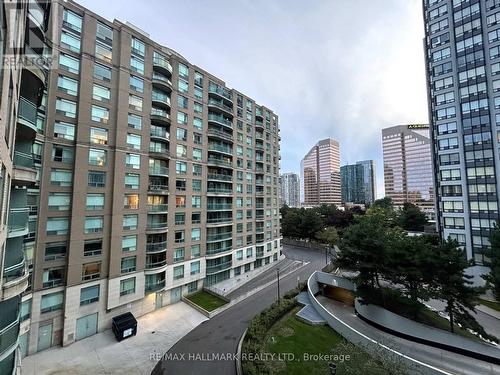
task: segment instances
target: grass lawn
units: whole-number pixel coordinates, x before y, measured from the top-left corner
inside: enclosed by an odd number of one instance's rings
[[[264,352],[271,353],[294,353],[294,361],[284,360],[278,360],[272,361],[272,375],[329,375],[328,362],[336,362],[338,366],[338,372],[344,374],[384,375],[392,373],[377,360],[347,342],[328,326],[318,325],[312,326],[304,323],[296,318],[295,313],[301,308],[296,308],[272,326],[265,339]],[[332,360],[310,359],[304,362],[304,352],[310,355],[323,354],[341,356],[350,355],[351,359],[343,362]],[[405,372],[395,372],[400,374]]]
[[[500,312],[500,302],[490,301],[482,299],[480,299],[480,303],[490,308]]]
[[[211,294],[204,291],[201,291],[194,294],[187,296],[188,299],[197,305],[201,307],[207,311],[210,312],[222,306],[228,302]]]

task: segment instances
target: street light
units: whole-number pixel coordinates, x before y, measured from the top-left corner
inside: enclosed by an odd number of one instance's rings
[[[278,268],[276,269],[277,273],[277,286],[278,300],[279,303],[280,299],[280,287],[279,283],[280,279],[279,276],[280,278],[280,269]]]

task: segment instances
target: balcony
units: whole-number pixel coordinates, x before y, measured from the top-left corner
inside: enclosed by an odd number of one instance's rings
[[[26,128],[24,131],[29,133],[29,137],[26,137],[27,134],[25,134],[25,138],[29,138],[34,140],[37,130],[37,108],[36,104],[25,98],[21,96],[19,100],[18,115],[17,119],[18,123]]]
[[[157,72],[165,74],[170,77],[172,74],[173,68],[172,70],[172,65],[165,59],[158,57],[153,57],[153,70],[156,70]]]
[[[150,182],[148,186],[148,192],[156,194],[160,194],[165,195],[169,194],[169,189],[168,185],[156,183],[152,183]]]
[[[166,241],[154,242],[147,242],[146,247],[146,253],[150,253],[148,254],[155,253],[163,252],[167,251],[167,241],[165,240]]]
[[[31,89],[33,94],[35,90],[43,89],[45,86],[46,79],[48,72],[48,55],[48,48],[38,49],[34,49],[27,44],[25,46],[25,54],[27,57],[26,62],[23,66],[23,75],[22,80],[23,82],[29,73],[30,76],[28,84],[30,85]],[[39,39],[34,37],[33,39]]]
[[[224,195],[233,195],[233,190],[231,189],[226,188],[208,187],[207,192],[207,194]]]
[[[221,111],[232,117],[233,117],[233,107],[226,104],[225,104],[223,100],[217,100],[210,98],[209,97],[208,103],[208,107]]]
[[[157,126],[151,125],[150,130],[150,137],[153,139],[157,139],[163,141],[170,141],[170,135],[166,128]]]
[[[13,162],[14,166],[12,180],[18,185],[28,185],[35,184],[37,180],[37,172],[34,167],[34,162],[33,155],[30,153],[21,152],[16,150],[14,153],[14,158]]]
[[[7,240],[6,245],[5,261],[3,275],[3,299],[7,299],[21,294],[27,289],[29,274],[25,260],[24,254],[23,237],[18,237],[16,238],[11,238]]]
[[[164,109],[170,109],[171,105],[170,97],[167,96],[167,94],[161,93],[153,90],[151,100],[152,98],[152,104],[156,106],[161,107]]]
[[[222,233],[207,235],[207,242],[216,242],[230,240],[232,239],[232,232],[228,232],[226,233]]]
[[[168,211],[168,204],[149,204],[148,207],[148,213],[153,214],[167,213]]]
[[[27,235],[29,231],[28,225],[29,213],[29,207],[22,207],[20,208],[11,208],[9,213],[8,224],[8,238],[12,238]]]
[[[221,130],[210,128],[208,130],[208,136],[211,137],[215,137],[224,140],[232,142],[233,141],[233,137],[232,133],[229,133]]]
[[[150,165],[149,168],[149,175],[161,176],[165,176],[168,177],[169,175],[169,171],[168,167],[161,166],[157,165]]]
[[[152,221],[148,220],[146,228],[146,232],[148,233],[152,233],[165,232],[168,230],[168,223],[165,219],[165,221]]]
[[[20,327],[19,319],[16,319],[15,321],[0,331],[0,355],[4,353],[9,351],[17,346],[17,343]]]
[[[165,286],[165,279],[154,280],[148,281],[150,280],[146,279],[145,288],[145,292],[148,293],[154,292],[163,289]],[[148,275],[145,277],[151,276],[155,276],[153,275]]]
[[[223,167],[232,168],[232,162],[225,160],[217,158],[209,157],[207,161],[207,164],[210,164]]]
[[[208,151],[217,152],[229,155],[232,155],[232,149],[230,146],[226,146],[219,144],[210,143],[208,146]]]
[[[221,86],[213,84],[210,84],[209,87],[208,92],[214,96],[221,97],[219,98],[224,99],[232,103],[232,97],[231,92],[227,89]]]
[[[152,123],[156,123],[160,125],[164,125],[165,126],[170,125],[170,117],[169,113],[165,110],[158,108],[154,108],[154,106],[151,110],[150,118]]]
[[[231,128],[232,130],[233,125],[232,121],[229,119],[228,119],[221,115],[217,115],[213,113],[209,113],[208,116],[208,122],[216,123],[216,124]]]
[[[227,204],[207,204],[207,210],[210,211],[227,211],[231,210],[232,212],[232,204],[225,203]]]
[[[155,89],[156,88],[163,90],[167,90],[165,91],[170,92],[172,91],[172,84],[171,80],[164,76],[155,72],[153,72],[152,81],[152,85]]]
[[[264,126],[263,121],[260,121],[256,119],[255,124],[256,128],[262,128],[263,130]]]
[[[159,269],[166,266],[167,264],[166,256],[166,252],[162,253],[158,253],[149,255],[146,256],[145,270],[148,271],[158,270]]]
[[[231,256],[224,256],[224,257],[213,260],[207,260],[206,267],[206,273],[207,275],[212,274],[231,268],[232,264]],[[222,262],[217,262],[216,260],[222,260],[220,261]]]
[[[220,174],[208,174],[207,177],[208,180],[221,181],[232,182],[232,175]]]
[[[153,142],[150,142],[149,149],[149,153],[153,156],[157,158],[165,159],[169,159],[170,157],[169,153],[169,149],[165,144]]]
[[[217,218],[208,218],[207,221],[207,225],[219,225],[232,224],[233,221],[232,217],[221,217]]]

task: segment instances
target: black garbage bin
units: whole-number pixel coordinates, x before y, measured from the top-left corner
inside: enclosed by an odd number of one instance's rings
[[[116,316],[112,318],[112,329],[115,336],[118,341],[121,341],[126,338],[136,335],[137,331],[137,321],[132,313],[129,312]]]

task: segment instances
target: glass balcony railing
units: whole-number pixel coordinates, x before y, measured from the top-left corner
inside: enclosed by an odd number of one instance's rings
[[[232,96],[230,91],[220,86],[214,84],[210,84],[209,87],[209,93],[214,93],[227,99],[232,101]]]
[[[31,125],[36,129],[37,115],[37,109],[36,105],[27,99],[23,97],[20,97],[19,104],[18,114],[18,118],[25,121]]]
[[[23,257],[22,261],[17,264],[5,268],[3,274],[4,282],[7,283],[14,280],[21,278],[26,274],[26,267],[24,258]]]
[[[158,92],[153,91],[152,94],[152,101],[154,101],[162,103],[167,105],[170,106],[170,99],[166,94],[162,94]]]
[[[34,167],[34,161],[33,154],[29,153],[25,153],[17,150],[14,153],[14,159],[13,161],[15,166],[16,166],[33,169]]]
[[[163,184],[151,183],[148,186],[148,190],[153,192],[156,191],[168,191],[168,185]]]
[[[215,211],[220,210],[232,210],[232,204],[208,204],[207,206],[207,210],[211,210]]]
[[[158,175],[167,175],[169,174],[169,170],[168,167],[153,165],[155,166],[149,166],[149,174]]]
[[[216,144],[209,144],[208,146],[208,150],[211,151],[218,151],[229,154],[232,154],[232,148],[227,146]]]
[[[232,189],[222,188],[215,188],[209,187],[207,190],[208,193],[213,193],[228,194],[232,194]]]
[[[208,101],[208,105],[216,107],[225,111],[232,114],[233,110],[232,106],[230,106],[226,104],[221,100],[217,100],[213,99],[210,98]]]
[[[214,113],[209,113],[208,116],[208,121],[211,121],[219,123],[232,128],[233,124],[232,121],[220,115],[212,114]]]
[[[165,287],[165,280],[160,280],[151,282],[146,281],[145,286],[145,291],[147,292],[151,292],[159,290]]]
[[[8,349],[17,344],[18,335],[20,326],[18,320],[8,326],[0,332],[0,354],[4,353]]]
[[[169,154],[169,150],[166,146],[156,143],[150,143],[149,150],[149,152],[153,153],[166,154],[168,155]]]
[[[146,253],[155,253],[165,251],[167,250],[167,241],[163,241],[159,242],[148,242],[146,246]]]
[[[214,136],[227,140],[232,141],[233,139],[233,137],[231,133],[225,132],[217,129],[213,129],[209,128],[208,131],[208,135],[210,136]]]
[[[223,263],[211,266],[210,267],[208,261],[207,263],[206,274],[211,274],[215,273],[231,268],[232,265],[232,261],[228,261]]]
[[[150,129],[150,136],[164,139],[169,140],[169,134],[165,128],[152,125]]]
[[[150,262],[146,262],[145,265],[145,269],[147,269],[147,270],[159,268],[164,266],[168,263],[167,262],[166,260],[160,260],[162,261]]]
[[[214,242],[228,240],[232,239],[232,232],[227,232],[229,233],[215,234],[207,235],[207,242]]]
[[[17,233],[22,233],[28,230],[29,209],[27,206],[22,208],[11,208],[9,215],[8,224],[8,231],[11,236]]]
[[[207,223],[212,224],[228,223],[232,223],[233,220],[232,217],[221,217],[219,218],[211,218],[207,219]]]
[[[158,57],[153,57],[153,68],[160,68],[161,70],[165,70],[171,74],[172,74],[172,65],[166,60],[162,58]]]
[[[232,180],[232,175],[218,174],[208,174],[207,179],[212,180],[227,181],[231,182]]]
[[[208,161],[208,163],[211,164],[228,167],[232,167],[232,162],[222,159],[214,158],[210,158],[209,156]]]
[[[149,230],[158,230],[167,229],[168,227],[168,222],[164,221],[166,222],[147,222],[147,226],[146,229]]]
[[[158,83],[166,86],[169,88],[173,87],[172,86],[172,84],[171,80],[164,76],[160,74],[153,72],[152,81],[153,84]]]
[[[152,108],[151,111],[151,119],[153,120],[170,121],[170,116],[167,111],[162,109],[156,108]]]
[[[152,204],[148,205],[148,212],[164,212],[168,211],[168,204]]]

